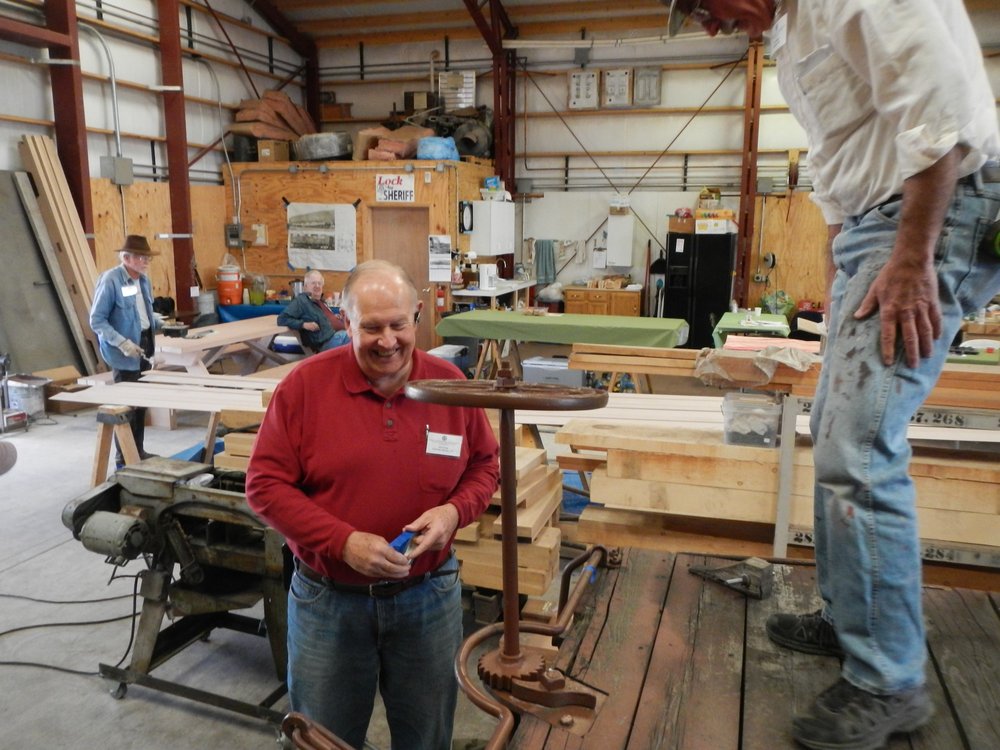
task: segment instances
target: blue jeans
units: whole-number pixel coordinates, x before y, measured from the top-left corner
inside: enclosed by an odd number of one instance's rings
[[[346,330],[335,331],[335,334],[324,343],[320,351],[326,351],[340,346],[349,342],[349,336]]]
[[[824,617],[834,625],[845,653],[843,675],[850,683],[878,695],[896,693],[923,685],[926,654],[921,599],[921,560],[914,487],[908,470],[911,453],[906,435],[908,422],[935,385],[963,316],[981,307],[1000,290],[1000,260],[987,258],[977,247],[1000,208],[1000,184],[977,185],[969,177],[958,185],[935,254],[944,329],[931,354],[912,369],[906,365],[901,347],[892,366],[883,366],[880,353],[880,316],[857,321],[851,317],[891,254],[902,201],[895,199],[845,223],[832,248],[836,268],[829,333],[811,419],[816,480],[814,510],[818,586],[825,603]]]
[[[291,709],[300,712],[329,729],[354,747],[362,748],[373,709],[376,685],[382,695],[394,750],[450,750],[457,693],[454,660],[462,641],[461,587],[455,554],[439,570],[455,570],[454,575],[437,576],[389,598],[374,598],[363,594],[334,591],[295,572],[288,595],[288,678]]]

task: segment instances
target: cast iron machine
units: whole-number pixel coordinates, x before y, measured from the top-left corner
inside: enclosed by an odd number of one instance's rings
[[[280,724],[284,715],[270,708],[285,692],[286,650],[286,597],[283,537],[258,518],[245,503],[243,474],[213,472],[210,465],[164,458],[152,458],[119,470],[114,477],[66,505],[62,521],[85,548],[103,555],[110,564],[120,566],[142,555],[148,567],[139,573],[142,607],[129,666],[123,669],[100,663],[100,674],[119,683],[113,695],[120,698],[133,683]],[[151,671],[187,646],[219,627],[268,637],[279,687],[257,705],[153,677]],[[233,612],[255,606],[263,598],[264,620]],[[173,621],[161,631],[164,615]]]
[[[508,362],[502,362],[496,381],[424,380],[406,384],[406,397],[421,401],[454,406],[498,408],[500,413],[500,441],[503,613],[502,623],[487,626],[466,639],[456,658],[455,668],[460,686],[474,704],[501,719],[486,749],[491,750],[504,746],[514,726],[513,712],[527,712],[576,734],[586,734],[606,696],[590,686],[577,681],[547,663],[544,654],[520,642],[520,632],[535,633],[558,638],[568,629],[574,612],[587,586],[595,580],[597,566],[606,562],[607,552],[603,547],[592,546],[567,565],[562,574],[558,616],[553,624],[521,621],[517,568],[516,470],[515,409],[586,410],[603,407],[608,401],[607,391],[517,382],[512,376]],[[469,678],[466,666],[475,647],[502,631],[503,644],[478,658],[477,674],[496,698],[483,693]],[[571,596],[569,592],[571,574],[580,569],[581,573]]]

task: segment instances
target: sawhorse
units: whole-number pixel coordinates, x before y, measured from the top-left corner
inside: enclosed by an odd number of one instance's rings
[[[129,419],[133,410],[130,406],[113,406],[105,405],[98,408],[97,418],[98,426],[97,443],[91,481],[91,486],[95,487],[107,480],[110,451],[113,437],[117,437],[126,466],[140,461],[139,453],[132,433]]]

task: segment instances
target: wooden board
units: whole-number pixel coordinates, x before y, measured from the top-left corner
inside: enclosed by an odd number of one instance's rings
[[[44,225],[51,250],[49,262],[54,258],[60,270],[76,318],[83,332],[89,331],[89,316],[97,273],[91,249],[86,240],[81,222],[52,139],[45,136],[24,136],[18,145],[22,162],[32,176],[38,212]],[[97,355],[96,336],[91,332],[87,337],[94,351],[94,363]],[[85,362],[85,369],[91,369],[91,361]]]
[[[754,231],[748,263],[752,269],[765,268],[760,253],[773,253],[776,259],[775,269],[771,272],[770,287],[751,281],[748,292],[748,307],[760,306],[761,295],[774,289],[776,283],[795,301],[809,301],[823,303],[827,287],[825,259],[827,255],[827,227],[821,211],[811,200],[809,192],[797,191],[787,195],[769,195],[757,198],[754,213]],[[759,236],[763,216],[763,239]]]
[[[516,506],[524,508],[529,508],[547,499],[554,489],[561,484],[561,473],[558,467],[545,465],[536,467],[531,473],[518,481],[516,489]],[[498,488],[491,498],[491,505],[497,507],[501,506],[501,489]]]
[[[63,317],[76,349],[76,355],[81,361],[86,374],[93,374],[104,368],[104,364],[100,361],[98,338],[89,325],[89,320],[84,321],[79,318],[74,296],[77,292],[76,287],[69,284],[63,274],[59,261],[58,252],[51,239],[40,208],[34,188],[27,173],[17,171],[14,175],[14,181],[25,216],[32,229],[36,244],[61,307]],[[73,361],[70,356],[63,361]]]
[[[556,482],[538,501],[529,507],[517,507],[517,537],[522,540],[534,540],[549,522],[559,506],[562,498],[562,489],[556,470],[557,477]],[[497,536],[501,534],[502,526],[502,521],[499,515],[494,522],[492,535]]]
[[[764,623],[775,612],[809,612],[820,607],[812,564],[775,564],[772,596],[758,601],[689,573],[691,565],[724,566],[733,560],[685,554],[675,555],[625,548],[620,569],[602,569],[561,646],[554,666],[606,694],[588,731],[583,736],[525,713],[507,747],[518,750],[788,750],[799,747],[790,736],[792,717],[805,712],[817,695],[838,680],[841,665],[836,659],[813,656],[778,647],[767,639]],[[1000,633],[995,594],[924,588],[924,601],[928,624],[928,689],[937,708],[932,723],[908,737],[893,737],[886,746],[890,750],[953,750],[960,747],[991,748],[998,746],[1000,696],[995,687]]]
[[[109,179],[98,178],[91,180],[91,192],[94,215],[96,267],[102,271],[120,264],[118,253],[127,234],[139,234],[146,237],[152,249],[161,254],[154,257],[147,273],[155,296],[177,297],[173,244],[170,240],[156,239],[157,234],[172,232],[169,186],[166,182],[137,181],[130,185],[116,186]]]

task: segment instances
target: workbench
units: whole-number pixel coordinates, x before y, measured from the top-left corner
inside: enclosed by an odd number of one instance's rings
[[[745,312],[736,313],[732,312],[724,313],[714,328],[712,333],[714,347],[718,349],[722,348],[728,336],[732,334],[787,337],[791,331],[785,316],[765,313],[757,314]]]
[[[540,342],[558,344],[584,343],[663,348],[676,347],[686,343],[689,325],[682,319],[573,314],[553,314],[535,315],[512,311],[476,310],[444,317],[437,325],[436,332],[441,337],[470,337],[484,340],[474,377],[480,377],[486,357],[492,353],[494,363],[498,360],[503,348],[503,342]]]
[[[241,374],[245,375],[257,369],[263,361],[269,360],[277,364],[285,364],[288,360],[269,349],[269,344],[275,335],[289,333],[290,329],[277,324],[277,315],[270,315],[223,323],[203,328],[190,329],[185,337],[169,337],[159,333],[155,339],[155,352],[159,367],[178,367],[192,373],[209,374],[208,367],[223,357],[232,356],[240,363]]]
[[[497,310],[497,298],[508,294],[513,294],[511,308],[517,311],[518,307],[519,292],[535,286],[536,282],[530,279],[517,281],[511,280],[498,279],[495,288],[491,289],[474,288],[452,289],[451,294],[452,298],[459,302],[471,301],[477,299],[489,299],[491,310]]]
[[[228,410],[259,414],[262,420],[270,394],[279,381],[274,379],[148,371],[141,382],[125,382],[93,386],[83,390],[58,394],[51,397],[55,400],[98,406],[102,408],[118,406],[172,409],[207,412],[209,416],[205,440],[205,456],[208,461],[214,452],[216,432],[221,411]],[[98,437],[91,482],[94,487],[104,481],[108,472],[110,437],[109,423],[103,421],[99,409],[98,422]],[[134,462],[128,457],[137,455],[134,450],[124,450],[126,444],[134,448],[131,432],[126,429],[116,432],[122,443],[127,465]]]

